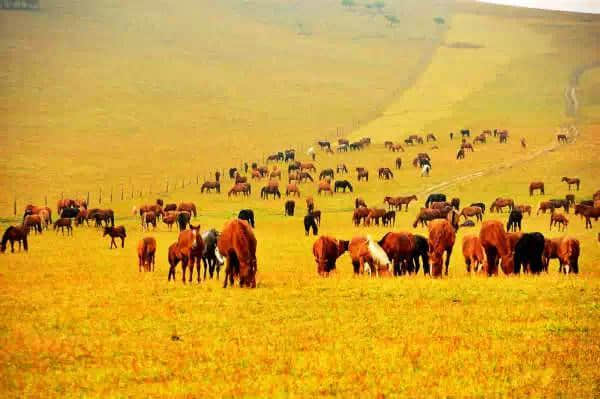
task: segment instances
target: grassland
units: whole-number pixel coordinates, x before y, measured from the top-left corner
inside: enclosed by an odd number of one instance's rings
[[[565,196],[562,175],[579,176],[583,183],[577,198],[588,198],[597,188],[599,145],[597,43],[600,21],[595,17],[459,3],[447,8],[447,32],[397,27],[410,38],[441,34],[431,54],[421,68],[402,91],[379,93],[371,84],[392,75],[377,75],[389,64],[393,75],[404,67],[399,59],[373,57],[361,67],[347,60],[347,75],[332,76],[341,66],[337,63],[329,70],[303,52],[307,77],[331,86],[306,98],[302,77],[288,68],[286,90],[300,84],[293,98],[277,97],[258,68],[250,78],[240,78],[236,59],[229,59],[230,69],[218,70],[221,87],[238,94],[195,108],[180,105],[194,103],[181,74],[197,64],[161,61],[169,46],[157,48],[153,62],[127,64],[117,50],[81,54],[68,50],[73,68],[89,55],[98,63],[110,56],[123,67],[107,81],[141,91],[137,94],[98,88],[77,94],[103,109],[102,114],[74,113],[73,125],[48,123],[60,119],[72,90],[53,94],[58,101],[32,124],[46,128],[49,138],[38,148],[35,135],[20,134],[27,112],[11,112],[3,127],[3,203],[10,203],[11,178],[26,197],[39,198],[55,179],[74,179],[80,193],[91,176],[97,184],[116,184],[140,175],[141,167],[183,171],[184,159],[226,165],[236,162],[237,151],[252,137],[251,157],[290,140],[287,132],[304,144],[326,135],[328,123],[351,120],[356,111],[391,96],[378,117],[349,135],[373,137],[375,144],[367,152],[317,157],[319,169],[342,163],[367,166],[372,174],[378,166],[392,166],[396,155],[383,150],[382,139],[399,139],[408,133],[433,131],[440,137],[439,150],[431,151],[434,167],[431,178],[420,178],[409,162],[427,146],[408,149],[401,155],[405,164],[391,182],[357,183],[350,174],[356,193],[319,198],[313,185],[303,185],[296,217],[283,218],[283,200],[229,199],[224,195],[201,195],[196,185],[110,204],[129,231],[125,249],[111,250],[95,228],[78,228],[71,239],[50,232],[31,237],[30,253],[0,256],[0,389],[6,397],[241,396],[388,396],[432,397],[449,396],[543,396],[594,397],[600,395],[600,249],[596,238],[599,224],[586,232],[582,221],[571,215],[568,232],[582,241],[581,274],[561,277],[553,261],[549,275],[487,279],[466,274],[459,246],[463,234],[476,233],[479,228],[459,230],[448,278],[436,282],[422,276],[383,280],[353,277],[348,256],[340,257],[335,277],[318,279],[310,248],[314,239],[303,236],[304,196],[313,195],[324,214],[321,233],[347,239],[363,233],[380,238],[388,228],[353,228],[350,218],[356,194],[372,205],[380,205],[384,195],[423,194],[441,183],[449,196],[459,196],[463,202],[490,201],[501,194],[535,206],[540,200]],[[134,246],[144,234],[130,211],[133,205],[154,200],[158,195],[168,201],[191,200],[199,204],[201,226],[219,228],[242,207],[256,210],[259,272],[257,290],[221,289],[217,280],[188,285],[167,283],[166,249],[177,237],[162,225],[152,234],[159,242],[157,272],[138,274]],[[232,55],[246,34],[259,35],[276,48],[301,45],[290,39],[300,10],[312,24],[308,38],[326,54],[337,44],[345,45],[337,54],[375,51],[373,46],[401,46],[388,37],[357,44],[348,34],[358,18],[378,19],[362,9],[342,10],[327,2],[322,11],[332,23],[323,27],[313,19],[316,12],[286,3],[262,3],[249,11],[240,3],[223,3],[212,10],[213,26],[221,26],[220,17],[244,19],[235,42],[223,26],[218,32],[225,40],[212,48]],[[512,131],[509,143],[480,146],[462,162],[454,160],[457,143],[451,143],[446,133],[464,126],[480,129],[501,126]],[[140,38],[166,17],[157,11],[142,13],[135,3],[125,8],[122,29]],[[168,129],[192,123],[199,109],[215,117],[207,132],[218,125],[224,136],[202,136],[178,147],[172,141],[190,134],[189,128]],[[2,106],[11,111],[38,106],[30,89],[19,92],[17,84],[11,96],[4,95]],[[168,79],[179,82],[182,91],[172,97],[149,96],[150,81]],[[567,115],[563,93],[582,66],[591,66],[577,78],[578,114]],[[88,24],[98,24],[95,34],[102,35],[102,15],[89,4],[59,15],[95,15],[75,32],[89,32]],[[557,147],[554,143],[557,127],[576,123],[580,134],[573,143]],[[548,215],[525,217],[524,228],[552,237],[560,234],[548,231]],[[418,205],[413,203],[408,212],[399,212],[395,230],[409,230]],[[527,184],[537,179],[546,181],[546,196],[528,197]],[[117,140],[107,148],[124,157],[99,157],[98,139]],[[156,145],[147,154],[164,151],[161,157],[144,158],[138,147],[148,137]],[[128,103],[146,117],[127,125],[124,104]],[[219,116],[257,118],[252,125],[234,122],[226,129]],[[320,110],[307,123],[302,103]],[[410,50],[425,57],[424,46],[397,52],[410,60]],[[139,55],[152,46],[150,36],[139,43]],[[60,143],[70,137],[79,144],[75,152]],[[168,111],[163,119],[151,112],[159,103]],[[49,26],[40,25],[31,43],[37,43]],[[0,14],[1,21],[19,19],[31,16]],[[113,19],[123,6],[103,9]],[[135,14],[144,24],[126,29]],[[179,23],[185,12],[168,8]],[[4,227],[16,221],[2,211]],[[520,149],[518,138],[526,137],[528,150]],[[14,47],[14,56],[25,57],[25,49]],[[186,27],[200,29],[190,15]],[[257,50],[255,62],[269,64]],[[289,53],[279,59],[294,64]],[[365,71],[358,82],[355,67]],[[460,179],[478,171],[484,176]],[[18,63],[34,68],[26,57]],[[430,20],[419,8],[420,21]],[[505,215],[485,215],[505,221]],[[51,78],[40,69],[39,79]],[[101,159],[112,160],[103,170]],[[271,110],[262,119],[259,109]]]

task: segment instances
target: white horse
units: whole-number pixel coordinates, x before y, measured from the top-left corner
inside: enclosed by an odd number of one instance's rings
[[[374,264],[375,268],[374,272],[378,275],[379,270],[381,269],[390,271],[391,262],[385,251],[382,248],[376,241],[373,241],[371,237],[367,234],[368,249]],[[366,261],[364,264],[364,272],[370,276],[373,272],[371,267]]]
[[[429,174],[431,167],[429,164],[424,164],[421,171],[421,177],[425,176],[429,176]]]

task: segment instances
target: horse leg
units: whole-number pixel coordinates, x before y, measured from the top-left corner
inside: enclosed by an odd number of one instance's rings
[[[185,278],[187,266],[188,266],[189,259],[188,257],[184,255],[181,261],[182,261],[182,281],[184,285],[186,282],[186,278]]]
[[[114,237],[111,236],[111,241],[110,248],[111,250],[114,244],[115,249],[116,247],[117,249],[116,241],[115,243]]]
[[[451,255],[452,251],[452,247],[446,249],[446,254],[445,269],[445,273],[446,277],[448,275],[448,271],[450,260]]]

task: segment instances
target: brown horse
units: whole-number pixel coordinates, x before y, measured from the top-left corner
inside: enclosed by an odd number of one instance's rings
[[[369,176],[368,171],[363,169],[364,170],[358,171],[357,175],[357,179],[358,181],[365,180],[368,182]]]
[[[349,245],[349,241],[343,240],[336,240],[335,238],[327,236],[322,236],[317,239],[313,245],[313,254],[315,258],[315,262],[317,263],[317,273],[323,277],[327,277],[331,271],[333,271],[336,267],[336,261],[342,254],[348,250]]]
[[[378,175],[379,179],[382,179],[389,180],[393,178],[393,174],[391,170],[390,169],[386,167],[379,168]]]
[[[367,205],[365,201],[361,197],[357,197],[355,200],[355,209],[360,207],[364,207],[367,208]]]
[[[561,231],[561,226],[563,230],[564,231],[567,227],[569,222],[567,218],[564,214],[557,213],[553,213],[551,214],[550,225],[550,231],[552,230],[552,226],[558,225],[558,231]]]
[[[169,203],[164,206],[164,212],[175,211],[176,211],[177,207],[177,205],[173,203]]]
[[[238,193],[242,193],[244,196],[248,196],[251,192],[251,188],[250,184],[246,183],[235,183],[233,187],[229,190],[228,195],[230,198],[233,193],[236,197]]]
[[[19,250],[21,250],[21,242],[23,245],[23,249],[28,252],[28,247],[27,236],[29,232],[28,228],[22,225],[20,226],[9,226],[3,234],[1,243],[0,250],[3,254],[6,250],[7,246],[7,242],[10,242],[11,250],[14,254],[14,241],[18,242],[19,246]]]
[[[59,218],[61,219],[56,220],[53,226],[53,230],[57,232],[58,234],[58,228],[60,228],[62,234],[64,235],[64,230],[66,227],[67,231],[67,235],[73,235],[72,222],[70,218]]]
[[[407,213],[409,203],[414,200],[418,200],[416,195],[410,195],[412,196],[402,197],[393,197],[387,196],[385,197],[383,202],[388,204],[389,209],[394,209],[401,210],[403,204],[404,206],[405,204],[405,210]]]
[[[384,235],[378,243],[385,252],[393,264],[393,274],[396,276],[414,272],[412,258],[415,247],[415,239],[412,233],[408,232],[389,232]]]
[[[235,178],[235,182],[236,184],[241,183],[247,183],[247,178],[246,176],[242,176],[238,173],[236,173]]]
[[[472,144],[468,143],[462,143],[460,149],[462,149],[464,151],[468,150],[472,152],[474,152],[474,148],[473,148]]]
[[[462,249],[465,260],[467,272],[470,273],[471,271],[471,265],[473,265],[473,270],[478,273],[485,260],[482,246],[479,237],[475,235],[465,235],[463,238],[463,244]]]
[[[257,267],[256,252],[257,242],[251,227],[246,221],[235,219],[226,223],[223,229],[218,242],[218,248],[221,255],[227,257],[227,265],[225,271],[225,275],[224,288],[226,288],[229,280],[230,285],[233,286],[235,276],[239,276],[239,281],[240,287],[246,286],[252,288],[256,288],[256,277]]]
[[[316,173],[316,168],[313,163],[300,163],[300,170],[303,171],[312,171]]]
[[[359,226],[362,219],[363,225],[366,225],[366,219],[368,218],[370,211],[370,209],[365,207],[359,206],[361,207],[355,208],[352,219],[355,226]]]
[[[562,271],[567,274],[571,272],[577,274],[579,270],[578,263],[580,252],[580,244],[578,240],[574,238],[566,236],[562,239],[560,245],[558,249],[558,256],[560,263],[560,267],[559,271]]]
[[[177,211],[185,211],[190,212],[195,218],[197,215],[196,205],[192,202],[188,202],[188,203],[183,202],[178,205]]]
[[[45,210],[48,214],[48,222],[53,224],[52,219],[52,211],[49,207],[45,206],[37,206],[29,204],[25,208],[25,214],[29,214],[36,215],[40,214],[41,211]]]
[[[101,209],[96,208],[88,210],[88,219],[94,219],[97,227],[101,227],[102,222],[104,222],[106,227],[110,224],[114,228],[114,211],[111,209]]]
[[[26,228],[31,229],[32,227],[36,234],[38,233],[41,234],[42,232],[42,220],[40,216],[38,215],[29,215],[25,217],[23,224]]]
[[[110,248],[111,250],[114,244],[115,249],[116,247],[117,249],[117,245],[115,241],[115,237],[117,237],[121,239],[122,244],[122,248],[124,248],[124,243],[126,236],[126,231],[125,227],[121,225],[122,226],[110,227],[108,226],[104,228],[103,237],[107,236],[108,234],[111,238]]]
[[[514,207],[514,202],[512,199],[508,198],[498,198],[491,204],[490,208],[490,212],[494,212],[494,208],[497,212],[502,213],[503,208],[508,207],[511,212]]]
[[[531,216],[532,208],[530,205],[518,205],[514,208],[516,209],[520,211],[521,211],[522,214],[527,213],[528,213],[529,216]]]
[[[389,147],[392,152],[403,152],[405,151],[401,144],[396,144]]]
[[[175,224],[177,220],[177,212],[173,213],[166,214],[163,218],[163,223],[165,223],[170,231],[172,231],[172,227],[174,223]]]
[[[462,216],[467,220],[470,216],[471,217],[475,216],[477,221],[482,221],[483,216],[483,212],[481,208],[477,206],[470,206],[462,209],[459,215],[459,219],[461,215]]]
[[[147,211],[149,212],[146,212],[141,216],[141,220],[142,230],[149,230],[149,226],[151,225],[153,226],[153,230],[155,230],[157,225],[157,218],[155,213],[151,211]]]
[[[134,206],[133,214],[139,213],[140,216],[147,212],[152,212],[157,216],[155,217],[159,218],[164,215],[164,212],[161,205],[157,204],[149,204],[151,205],[144,204],[146,205],[141,205],[138,210],[138,212],[136,212],[136,208]]]
[[[374,208],[370,209],[367,217],[365,221],[365,225],[369,227],[374,219],[375,225],[379,225],[379,222],[382,217],[386,214],[386,209]]]
[[[142,268],[146,271],[154,271],[155,261],[155,254],[157,246],[155,238],[151,237],[145,237],[139,241],[137,249],[138,256],[138,260],[139,272],[141,272]]]
[[[452,211],[452,206],[446,206],[445,208],[441,209],[421,208],[419,213],[413,224],[413,228],[416,228],[419,223],[423,226],[427,225],[429,221],[437,219],[443,219],[447,217],[450,211]]]
[[[484,271],[489,276],[498,275],[498,262],[500,259],[502,269],[505,274],[512,274],[512,253],[509,241],[502,222],[495,220],[488,220],[483,223],[480,231],[479,238],[487,259],[484,265]]]
[[[288,196],[291,194],[295,195],[299,197],[300,197],[300,191],[296,183],[291,183],[287,185],[286,190],[286,196]]]
[[[577,191],[579,191],[580,185],[580,179],[578,178],[576,178],[562,177],[561,182],[565,182],[568,184],[568,188],[570,192],[571,190],[571,186],[574,185],[576,186]]]
[[[356,237],[351,240],[348,246],[348,250],[351,258],[354,271],[355,274],[361,274],[365,272],[373,276],[390,276],[390,270],[391,262],[385,251],[380,247],[378,243],[374,242],[369,236],[365,237]]]
[[[529,186],[529,193],[531,197],[533,195],[535,190],[539,190],[542,195],[546,194],[545,193],[544,187],[544,183],[540,181],[536,181],[538,182],[531,182]]]
[[[402,164],[402,160],[399,156],[395,161],[395,165],[396,169],[401,169]]]
[[[205,189],[208,193],[209,191],[214,190],[218,193],[220,193],[220,182],[218,181],[207,181],[202,184],[201,189],[201,193],[204,193]]]
[[[564,134],[558,134],[557,137],[557,141],[560,143],[566,144],[568,141],[567,136]]]
[[[551,213],[554,212],[554,205],[549,201],[543,201],[541,202],[540,202],[536,215],[536,216],[539,215],[540,211],[545,214],[547,210],[550,210]]]
[[[442,265],[444,251],[446,254],[444,274],[447,276],[450,259],[455,239],[455,231],[450,222],[444,219],[438,219],[430,222],[428,226],[429,232],[428,244],[429,246],[429,256],[431,267],[432,277],[442,277]]]
[[[182,282],[186,284],[186,270],[188,265],[190,266],[189,281],[190,283],[192,281],[194,265],[196,263],[197,275],[197,281],[200,282],[201,259],[204,248],[204,243],[201,236],[200,229],[200,225],[194,226],[190,224],[190,229],[179,232],[178,240],[175,248],[169,250],[170,268],[168,278],[168,282],[171,278],[175,279],[175,268],[178,262],[182,261]]]
[[[326,181],[323,181],[319,182],[318,187],[318,191],[317,191],[319,195],[323,192],[329,192],[331,196],[332,194],[333,196],[333,191],[331,187],[331,183],[330,182],[325,180]]]

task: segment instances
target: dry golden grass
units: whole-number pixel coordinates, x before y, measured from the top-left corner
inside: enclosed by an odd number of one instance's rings
[[[600,126],[597,119],[597,68],[581,74],[577,94],[581,107],[578,120],[566,115],[563,93],[574,70],[598,61],[597,44],[586,39],[600,30],[598,18],[500,8],[484,5],[458,4],[442,43],[479,43],[482,48],[439,47],[412,86],[398,95],[377,119],[352,134],[373,136],[375,143],[366,152],[317,156],[319,169],[346,162],[350,168],[363,165],[371,171],[370,183],[357,183],[353,171],[349,176],[356,193],[319,198],[314,184],[302,184],[295,217],[283,218],[283,200],[259,200],[257,182],[251,199],[199,193],[198,185],[109,204],[129,231],[125,249],[109,250],[108,243],[95,228],[77,228],[72,239],[50,232],[31,237],[29,253],[2,254],[0,262],[0,391],[6,397],[239,396],[261,397],[310,396],[461,396],[542,396],[593,397],[600,395],[599,341],[600,248],[596,238],[599,224],[586,231],[582,220],[571,214],[567,233],[582,241],[581,272],[579,276],[559,276],[555,260],[548,275],[488,278],[467,275],[460,249],[462,235],[477,232],[479,228],[459,230],[448,277],[438,281],[420,276],[384,280],[353,277],[348,255],[341,256],[335,277],[318,279],[311,249],[314,238],[303,236],[304,196],[312,194],[323,213],[321,233],[347,239],[363,233],[379,239],[388,228],[356,228],[350,223],[354,197],[362,196],[370,206],[382,206],[383,195],[419,194],[419,201],[398,214],[395,229],[426,235],[426,230],[409,228],[426,192],[434,187],[465,202],[490,202],[500,194],[535,207],[540,200],[565,196],[567,188],[559,179],[564,175],[581,177],[582,187],[576,198],[589,198],[598,188]],[[101,63],[100,72],[116,61],[121,68],[107,80],[132,92],[101,87],[76,94],[102,111],[83,106],[71,125],[51,124],[63,117],[72,88],[54,92],[47,114],[34,116],[49,133],[41,148],[34,143],[39,136],[19,133],[30,115],[22,109],[37,108],[32,87],[3,95],[2,106],[12,112],[3,122],[2,207],[2,228],[17,221],[7,215],[15,182],[20,192],[39,203],[44,192],[57,193],[57,185],[73,179],[73,192],[138,179],[141,169],[183,171],[184,166],[209,163],[224,167],[237,162],[238,150],[254,134],[248,157],[260,158],[262,148],[277,149],[289,140],[288,132],[304,136],[291,144],[313,142],[330,121],[318,113],[308,122],[304,103],[344,121],[380,95],[371,83],[389,78],[381,72],[390,64],[396,74],[400,60],[379,56],[361,66],[351,63],[336,79],[318,59],[300,56],[307,68],[304,77],[330,86],[310,97],[300,87],[292,99],[266,92],[273,87],[262,73],[267,53],[256,52],[256,70],[245,80],[235,59],[221,63],[230,67],[213,73],[216,91],[226,88],[231,93],[215,104],[197,104],[182,74],[200,64],[201,57],[185,62],[166,45],[147,55],[156,36],[141,37],[166,16],[156,10],[142,15],[138,3],[97,13],[95,6],[80,6],[70,13],[80,15],[91,9],[95,17],[67,29],[92,35],[74,38],[83,44],[114,32],[102,32],[101,22],[126,12],[120,22],[123,30],[136,14],[139,31],[131,30],[140,41],[137,62],[128,65],[126,54],[107,46],[83,55],[63,49],[75,74],[87,56]],[[178,235],[161,224],[156,232],[143,233],[130,208],[160,196],[168,202],[196,201],[202,228],[219,227],[243,208],[255,209],[258,246],[258,289],[221,289],[222,280],[187,284],[167,282],[166,250]],[[257,35],[277,49],[304,45],[289,40],[298,10],[276,1],[257,5],[253,17],[229,31],[219,17],[237,19],[249,14],[242,3],[223,2],[203,16],[228,45],[210,47],[230,55],[240,49],[243,35]],[[383,149],[382,140],[424,130],[438,134],[440,150],[433,150],[433,176],[422,179],[409,162],[430,144],[400,154],[405,164],[390,182],[376,180],[376,167],[391,166],[397,155]],[[310,11],[305,11],[314,33],[308,38],[326,54],[339,43],[339,56],[394,45],[394,41],[347,44],[349,20],[377,17],[346,10],[327,27],[319,25]],[[466,125],[477,131],[498,126],[511,129],[510,143],[479,146],[461,162],[454,159],[458,141],[451,143],[446,133]],[[158,243],[156,273],[138,273],[135,244],[144,235],[154,235]],[[189,127],[200,109],[214,118],[203,133],[219,127],[223,136],[193,137],[179,147],[172,142],[190,135]],[[574,143],[554,147],[557,126],[576,123],[580,133]],[[524,229],[555,237],[560,233],[548,231],[549,215],[524,217]],[[529,197],[527,187],[531,180],[546,181],[546,195]],[[98,139],[118,142],[107,147],[121,158],[102,157]],[[284,87],[306,83],[290,66]],[[13,47],[20,64],[34,68],[23,47]],[[5,34],[7,18],[27,21],[23,14],[0,14],[0,26]],[[147,159],[138,147],[147,138],[154,142]],[[196,24],[191,14],[184,24],[190,30],[212,31]],[[125,123],[131,109],[145,116],[138,123]],[[153,81],[167,81],[155,97],[150,94]],[[41,80],[55,77],[59,67],[38,73]],[[324,6],[323,15],[336,15],[333,1]],[[170,8],[173,20],[180,22],[184,12]],[[47,24],[36,29],[52,43]],[[506,215],[486,213],[485,218],[506,221]],[[520,149],[518,138],[527,138],[528,150]],[[419,45],[403,54],[424,54]],[[162,117],[154,110],[158,105],[169,112]],[[433,33],[414,29],[414,38]],[[373,73],[355,80],[359,70]],[[172,97],[162,95],[172,82]],[[295,63],[289,53],[280,62]],[[481,171],[484,177],[461,178]],[[247,115],[257,119],[245,126]],[[3,94],[10,83],[2,81]],[[31,34],[33,44],[41,37]]]

